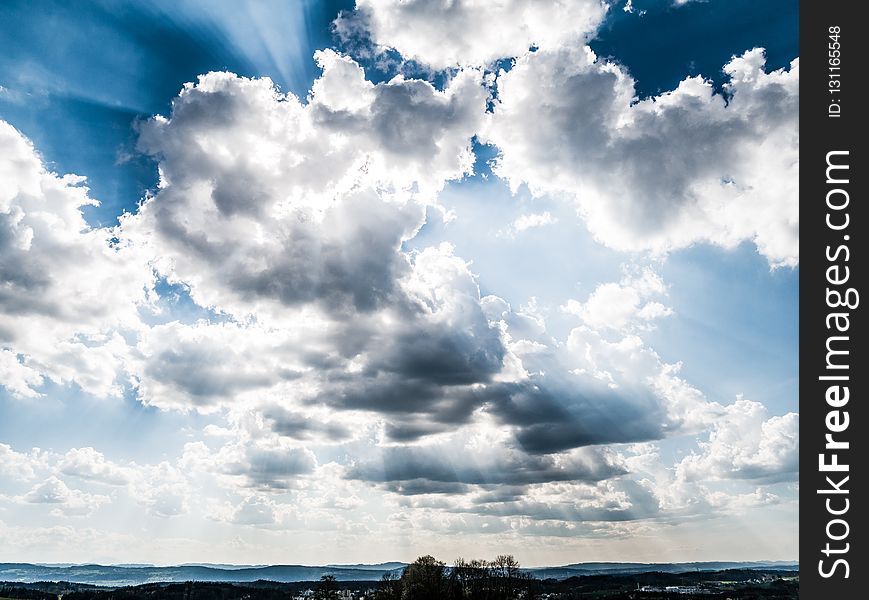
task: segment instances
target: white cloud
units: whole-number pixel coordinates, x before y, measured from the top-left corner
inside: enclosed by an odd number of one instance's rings
[[[35,469],[44,468],[46,465],[46,455],[38,449],[33,450],[28,454],[17,452],[8,444],[0,443],[0,474],[11,478],[25,480],[35,478]]]
[[[259,527],[273,529],[298,529],[302,527],[310,527],[319,528],[323,524],[321,520],[323,516],[304,512],[298,504],[301,499],[298,495],[291,499],[277,499],[261,494],[249,494],[236,503],[228,502],[213,505],[210,509],[208,515],[213,520],[235,525]],[[310,524],[306,523],[307,518],[311,520]]]
[[[523,214],[518,217],[510,224],[506,230],[499,232],[500,236],[513,237],[527,230],[557,223],[558,219],[552,216],[550,212],[546,211],[542,213],[533,213]]]
[[[487,65],[499,59],[524,55],[533,47],[548,49],[576,40],[584,41],[595,32],[607,10],[607,4],[598,0],[557,0],[549,3],[532,0],[499,0],[495,2],[479,0],[464,0],[460,2],[445,0],[426,1],[376,0],[357,0],[355,12],[339,16],[334,25],[340,37],[348,41],[366,33],[377,47],[396,49],[405,59],[412,59],[437,69],[460,65]]]
[[[663,280],[655,273],[647,268],[638,275],[627,275],[618,283],[605,283],[598,286],[589,296],[584,304],[572,299],[560,308],[565,312],[578,316],[588,325],[597,329],[607,329],[622,330],[629,325],[648,327],[650,321],[672,314],[672,310],[659,302],[648,300],[649,297],[665,295],[666,290]]]
[[[546,323],[533,304],[514,312],[500,299],[488,296],[483,302],[488,318],[499,325],[509,352],[503,361],[514,375],[500,378],[501,386],[491,385],[484,398],[488,401],[486,411],[511,427],[520,447],[534,454],[560,452],[573,448],[596,444],[635,442],[704,431],[719,412],[719,405],[707,400],[701,391],[679,377],[680,364],[667,364],[639,335],[650,328],[648,317],[667,313],[669,309],[648,299],[666,292],[664,281],[650,269],[627,273],[619,284],[612,283],[600,285],[586,303],[571,301],[561,308],[590,321],[572,329],[564,340],[555,339],[546,330]],[[615,299],[606,297],[613,287]]]
[[[723,415],[715,421],[708,440],[700,443],[701,452],[689,455],[679,462],[676,470],[677,478],[687,481],[717,479],[779,480],[797,478],[799,462],[799,414],[793,413],[770,417],[763,404],[743,399],[739,399],[731,405],[725,407]]]
[[[323,71],[306,105],[291,96],[280,96],[267,79],[248,80],[228,73],[209,73],[185,88],[173,104],[172,118],[156,118],[141,126],[140,148],[159,157],[163,184],[156,196],[141,207],[139,214],[125,221],[123,231],[148,249],[158,269],[171,280],[186,282],[196,303],[240,315],[278,310],[319,300],[332,310],[377,308],[395,293],[394,282],[408,267],[396,249],[423,224],[425,201],[447,181],[471,170],[474,161],[469,142],[481,123],[487,94],[476,71],[460,70],[442,93],[424,81],[399,79],[372,85],[353,61],[328,50],[316,55]]]
[[[111,485],[124,485],[130,482],[131,478],[130,469],[119,466],[107,460],[103,454],[90,447],[70,449],[60,460],[57,466],[61,473],[87,480],[105,483]]]
[[[0,352],[4,386],[19,397],[34,397],[44,377],[58,383],[76,382],[87,392],[100,396],[115,394],[119,355],[123,354],[124,346],[116,332],[122,329],[135,329],[139,321],[137,307],[147,304],[152,277],[147,264],[122,243],[112,243],[115,230],[90,228],[82,218],[81,207],[95,204],[82,184],[84,179],[74,175],[58,176],[47,171],[30,143],[6,122],[0,121],[0,299]]]
[[[513,69],[499,75],[494,115],[482,137],[502,151],[495,169],[514,189],[525,182],[535,194],[571,194],[591,233],[602,243],[619,250],[665,253],[703,240],[730,248],[744,240],[753,241],[773,266],[798,264],[798,58],[787,71],[764,72],[765,57],[761,48],[749,51],[725,65],[727,100],[700,77],[685,78],[675,90],[637,102],[632,79],[623,67],[598,59],[588,47],[576,44],[520,57]]]
[[[18,398],[34,398],[40,395],[36,390],[43,382],[43,377],[38,371],[24,364],[12,351],[5,349],[0,349],[0,380],[5,388],[14,396]]]
[[[567,338],[566,349],[577,381],[597,381],[599,386],[588,385],[590,394],[598,401],[586,409],[592,414],[606,406],[608,415],[599,416],[602,421],[614,420],[608,427],[613,430],[635,426],[642,428],[635,439],[624,439],[619,441],[638,441],[661,438],[679,434],[697,433],[707,428],[720,412],[720,405],[708,400],[701,391],[678,376],[681,365],[665,363],[654,349],[647,345],[636,333],[621,334],[612,338],[584,325],[572,330]],[[603,398],[620,398],[623,406],[613,405],[611,399],[603,405]],[[601,388],[612,390],[611,394],[603,392]]]
[[[100,506],[110,501],[109,496],[93,494],[70,488],[61,480],[53,475],[43,482],[35,486],[20,498],[23,502],[35,504],[47,504],[57,506],[51,513],[57,516],[63,515],[74,516],[87,516]]]
[[[557,219],[553,218],[549,212],[545,212],[540,214],[527,214],[519,216],[513,223],[513,227],[517,232],[521,232],[531,228],[539,227],[557,222]]]
[[[485,380],[499,369],[499,339],[480,312],[478,290],[466,266],[446,249],[410,255],[399,249],[424,221],[424,205],[447,179],[460,176],[471,168],[470,140],[483,115],[487,93],[474,70],[459,71],[441,93],[426,82],[398,80],[372,85],[355,62],[326,50],[316,56],[324,70],[307,103],[279,95],[268,80],[249,80],[225,73],[211,73],[185,88],[173,104],[171,118],[158,117],[141,126],[140,146],[160,159],[161,189],[116,230],[88,230],[77,207],[88,200],[82,188],[63,187],[78,203],[69,203],[65,234],[95,256],[79,256],[58,287],[81,298],[73,281],[94,283],[90,314],[63,323],[62,335],[33,336],[45,344],[38,354],[20,340],[2,356],[16,394],[31,395],[43,372],[60,382],[75,381],[88,392],[101,397],[116,392],[119,375],[127,370],[143,402],[164,408],[211,410],[264,393],[267,401],[282,393],[294,399],[292,411],[322,395],[334,406],[367,402],[360,410],[379,411],[379,396],[400,378],[396,364],[413,372],[428,362],[456,372],[462,386]],[[146,260],[173,283],[182,282],[195,302],[234,318],[229,322],[169,323],[146,328],[136,314],[154,277]],[[126,271],[109,285],[98,274],[105,254]],[[445,381],[418,376],[420,402],[433,397]],[[341,372],[368,379],[363,396],[331,375]],[[110,308],[129,311],[88,328],[88,320]],[[26,150],[36,172],[42,168],[28,144],[16,134],[9,138]],[[119,294],[138,275],[137,295]],[[457,400],[466,416],[471,409],[467,400]],[[29,254],[15,266],[36,264]],[[399,412],[418,416],[419,405]],[[467,357],[449,358],[457,350],[467,351]],[[107,242],[114,234],[122,241],[111,247]]]
[[[188,511],[193,488],[187,475],[169,461],[152,464],[139,465],[135,463],[120,465],[106,458],[104,454],[91,447],[72,448],[63,454],[34,450],[27,454],[17,453],[7,444],[0,444],[0,473],[25,480],[34,478],[37,472],[48,471],[55,473],[41,483],[34,485],[30,491],[16,499],[23,503],[57,505],[54,515],[88,516],[98,507],[110,501],[109,496],[72,488],[60,476],[75,477],[81,482],[102,484],[117,487],[127,492],[127,497],[144,507],[151,514],[161,517],[180,515]],[[119,495],[112,491],[112,499],[117,502]]]

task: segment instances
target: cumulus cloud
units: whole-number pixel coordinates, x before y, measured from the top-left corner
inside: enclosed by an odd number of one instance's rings
[[[617,479],[594,484],[580,483],[550,483],[537,486],[521,499],[497,503],[479,502],[473,507],[462,507],[456,512],[472,512],[480,515],[504,517],[524,517],[535,521],[568,523],[575,522],[588,522],[627,521],[659,516],[659,505],[654,495],[630,479]]]
[[[121,467],[106,459],[104,455],[91,447],[72,448],[62,457],[57,466],[61,473],[87,480],[114,485],[124,485],[130,482],[131,476],[129,469]]]
[[[799,62],[796,58],[789,68],[767,73],[763,49],[755,49],[733,59],[723,68],[728,76],[723,95],[715,92],[711,83],[697,76],[683,80],[675,90],[637,102],[632,77],[620,65],[597,58],[586,45],[575,44],[522,56],[509,72],[500,72],[494,113],[482,138],[500,148],[495,171],[515,189],[524,183],[536,194],[570,194],[597,241],[620,250],[664,253],[702,240],[728,247],[750,239],[773,266],[798,264],[798,100]]]
[[[168,118],[158,117],[142,126],[140,146],[159,158],[162,186],[124,225],[124,232],[171,282],[183,282],[195,302],[231,317],[231,322],[167,323],[143,332],[129,364],[141,400],[159,407],[209,411],[246,402],[270,405],[268,420],[288,433],[287,419],[278,419],[274,406],[299,415],[316,406],[389,415],[388,430],[393,437],[413,438],[470,418],[476,399],[470,386],[487,381],[500,370],[503,351],[498,331],[490,326],[479,306],[479,289],[467,266],[446,246],[408,253],[401,247],[422,225],[430,192],[471,169],[470,139],[481,121],[487,94],[475,70],[460,71],[441,93],[425,82],[399,79],[376,85],[365,80],[363,71],[349,59],[327,50],[317,56],[324,73],[315,83],[307,103],[277,93],[268,80],[251,80],[214,72],[182,90]]]
[[[173,103],[171,118],[158,117],[141,125],[140,148],[159,157],[162,185],[156,196],[142,206],[137,216],[126,221],[124,231],[153,250],[155,264],[170,280],[186,282],[196,303],[238,314],[318,302],[334,311],[349,309],[370,311],[390,301],[395,283],[409,267],[396,249],[420,227],[425,216],[422,202],[447,181],[473,169],[470,141],[481,122],[487,95],[475,70],[460,70],[442,93],[424,81],[397,79],[376,85],[365,80],[363,70],[351,60],[328,50],[316,55],[324,73],[314,84],[307,105],[290,95],[280,95],[268,79],[249,80],[227,73],[209,73],[186,87]]]
[[[7,391],[17,398],[34,398],[40,395],[36,390],[43,382],[43,378],[39,371],[23,363],[13,351],[6,349],[0,349],[0,380]]]
[[[499,59],[524,55],[532,48],[550,49],[575,40],[585,40],[594,33],[607,11],[607,4],[599,0],[557,0],[553,2],[537,2],[533,0],[501,0],[494,2],[475,0],[447,1],[357,0],[355,12],[342,13],[334,23],[335,30],[346,43],[367,35],[376,47],[396,50],[405,58],[439,69],[463,65],[488,65]]]
[[[46,456],[40,450],[36,449],[28,453],[17,452],[9,445],[4,443],[0,443],[0,473],[10,478],[26,480],[35,477],[35,469],[46,466]]]
[[[651,297],[661,296],[666,293],[665,285],[660,276],[647,268],[637,275],[628,275],[617,283],[613,282],[601,284],[592,292],[584,304],[572,299],[561,307],[562,311],[579,317],[589,326],[599,330],[608,328],[622,331],[628,324],[647,328],[652,320],[673,314],[671,309],[659,302],[647,299]]]
[[[43,482],[35,486],[20,498],[24,502],[35,504],[47,504],[57,506],[51,513],[57,515],[80,516],[88,515],[100,506],[110,501],[109,496],[93,494],[70,488],[61,480],[53,475]]]
[[[306,413],[320,405],[343,411],[360,411],[387,418],[387,433],[391,438],[412,439],[467,422],[481,401],[478,385],[490,381],[501,369],[504,352],[499,330],[491,325],[481,309],[479,288],[466,263],[454,255],[451,246],[445,245],[407,254],[391,248],[392,261],[403,265],[401,278],[387,278],[390,294],[376,307],[333,311],[328,300],[313,298],[303,306],[291,306],[272,319],[260,312],[257,323],[168,323],[144,332],[130,365],[141,400],[160,407],[212,411],[222,406],[261,405],[264,418],[285,434],[294,437],[288,415]],[[338,421],[331,427],[319,427],[319,434],[346,435]],[[297,426],[295,436],[310,436],[315,429],[308,419],[304,434]],[[364,259],[365,247],[348,247],[346,251]]]
[[[58,383],[75,382],[88,392],[100,397],[117,393],[116,380],[125,347],[117,332],[126,329],[135,329],[139,322],[138,307],[146,305],[153,278],[148,264],[116,237],[116,230],[89,228],[82,215],[82,207],[95,204],[83,184],[84,178],[73,175],[59,176],[48,171],[29,141],[6,122],[0,121],[0,314],[3,318],[0,327],[0,369],[4,374],[1,384],[18,397],[35,397],[44,377]]]
[[[676,473],[678,478],[687,481],[718,479],[742,479],[767,481],[790,480],[797,478],[799,463],[799,414],[791,412],[781,416],[770,416],[763,404],[744,399],[740,399],[725,408],[724,413],[715,423],[707,441],[699,442],[701,453],[692,453],[677,464]]]
[[[763,404],[741,398],[727,406],[714,404],[709,407],[714,417],[707,431],[696,437],[697,449],[670,465],[662,456],[657,443],[634,444],[625,448],[623,456],[624,464],[640,485],[656,498],[663,515],[744,514],[750,509],[782,503],[793,490],[792,483],[798,479],[799,431],[799,415],[793,412],[771,417]]]
[[[679,377],[680,364],[668,364],[638,335],[642,328],[613,329],[605,306],[597,328],[584,324],[572,329],[562,343],[547,334],[543,319],[523,312],[513,313],[505,302],[490,298],[485,303],[490,318],[497,319],[511,353],[520,363],[521,371],[515,379],[488,386],[486,393],[486,410],[503,425],[512,427],[516,442],[529,453],[544,454],[597,444],[638,442],[703,431],[719,413],[718,405],[707,400],[701,391]],[[664,283],[650,271],[643,271],[639,275],[626,277],[617,287],[628,286],[639,297],[664,290]],[[647,322],[636,315],[643,311],[639,303],[633,309],[635,323]],[[612,284],[602,284],[603,290]]]

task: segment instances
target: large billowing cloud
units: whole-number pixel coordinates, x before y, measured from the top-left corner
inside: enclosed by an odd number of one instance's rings
[[[798,264],[798,59],[786,70],[766,72],[764,51],[757,48],[731,60],[724,68],[729,78],[722,93],[716,93],[711,83],[699,77],[686,78],[675,90],[636,102],[632,78],[623,67],[597,58],[587,46],[574,44],[549,51],[540,51],[520,58],[511,70],[498,76],[498,100],[484,137],[501,151],[495,171],[515,188],[524,183],[536,194],[567,194],[574,199],[592,234],[602,243],[620,250],[666,252],[704,240],[729,247],[750,239],[773,266]]]
[[[727,407],[722,416],[714,425],[707,441],[700,443],[701,452],[688,455],[677,465],[676,474],[677,478],[688,481],[715,479],[737,479],[762,480],[793,479],[797,477],[799,464],[799,414],[793,413],[770,417],[763,404],[743,399]]]
[[[248,400],[273,407],[280,397],[284,411],[301,415],[313,405],[385,415],[389,437],[412,439],[467,421],[480,400],[473,386],[486,383],[500,371],[504,353],[499,331],[483,315],[478,287],[466,264],[446,245],[408,254],[401,246],[422,225],[431,193],[471,168],[470,139],[482,120],[487,95],[475,71],[461,71],[441,93],[425,82],[397,79],[377,86],[367,82],[361,69],[348,59],[327,51],[318,55],[323,70],[306,105],[289,96],[280,96],[267,80],[248,80],[227,74],[212,73],[182,91],[169,118],[157,118],[142,126],[141,147],[160,158],[161,189],[125,222],[124,231],[170,281],[184,283],[195,302],[231,317],[233,323],[162,324],[143,334],[130,365],[142,400],[163,407],[211,409]],[[279,429],[290,430],[285,418]]]
[[[614,455],[583,447],[643,441],[702,430],[719,411],[633,333],[669,311],[651,298],[664,296],[664,283],[650,270],[601,287],[574,312],[585,321],[561,343],[550,335],[542,318],[516,312],[494,295],[482,299],[476,276],[448,243],[409,252],[403,245],[422,225],[431,193],[470,168],[462,156],[482,118],[486,96],[475,71],[462,72],[439,93],[425,83],[400,80],[373,86],[353,62],[334,53],[319,56],[324,71],[306,104],[276,93],[269,82],[213,73],[182,91],[170,115],[142,125],[142,147],[159,158],[162,186],[123,226],[130,243],[152,257],[159,274],[186,287],[194,301],[222,316],[225,322],[165,323],[143,332],[128,364],[140,397],[146,404],[182,410],[229,411],[233,425],[223,447],[197,449],[195,464],[244,488],[284,491],[315,477],[320,466],[308,448],[342,445],[353,449],[344,478],[371,483],[394,494],[471,493],[495,484],[528,487],[555,481],[597,481],[625,476],[624,466]],[[443,458],[450,455],[476,455],[480,462],[457,468]],[[488,428],[499,432],[486,452],[473,441]],[[380,112],[389,113],[390,133],[371,123]],[[616,318],[606,312],[612,290],[619,299]],[[456,110],[467,102],[472,119],[455,119]],[[417,128],[418,109],[428,114],[425,127]],[[445,146],[455,161],[440,162]]]
[[[171,119],[156,118],[142,125],[140,147],[159,158],[162,183],[156,198],[145,203],[125,228],[130,235],[148,239],[162,273],[187,284],[196,302],[236,314],[313,303],[333,311],[350,310],[371,311],[401,295],[395,282],[410,269],[406,259],[395,251],[421,226],[424,216],[423,203],[448,180],[471,170],[473,159],[469,141],[481,123],[487,94],[476,71],[461,71],[441,93],[424,81],[396,79],[376,86],[365,80],[361,68],[348,59],[329,51],[317,54],[324,74],[316,81],[307,105],[292,96],[281,96],[267,79],[249,80],[225,73],[203,75],[197,85],[189,85],[174,102]]]
[[[61,384],[74,382],[97,397],[117,393],[116,379],[120,373],[119,358],[123,356],[125,344],[117,332],[137,329],[139,321],[138,307],[147,305],[152,276],[148,264],[117,239],[115,230],[90,228],[82,216],[82,207],[96,203],[89,196],[82,177],[71,175],[59,176],[47,170],[31,144],[6,122],[0,121],[0,318],[0,370],[4,375],[2,384],[19,397],[34,397],[45,377]]]
[[[378,49],[392,48],[404,57],[436,69],[466,65],[490,65],[500,59],[515,58],[512,68],[498,75],[494,115],[480,137],[501,150],[496,170],[514,189],[524,183],[536,194],[564,194],[573,198],[591,231],[600,242],[620,250],[666,252],[702,241],[732,247],[746,239],[753,242],[774,267],[798,264],[798,59],[787,69],[767,73],[763,49],[753,49],[723,66],[728,78],[722,94],[700,76],[687,78],[672,91],[642,100],[636,99],[632,76],[618,63],[598,59],[586,44],[606,13],[607,4],[594,1],[565,3],[507,0],[493,4],[473,1],[433,2],[386,0],[358,0],[355,11],[341,15],[334,24],[338,35],[350,42],[366,35]]]
[[[306,104],[278,94],[267,80],[248,80],[224,73],[211,73],[181,92],[169,118],[156,118],[142,126],[141,146],[159,158],[162,181],[159,191],[125,222],[124,233],[152,258],[160,274],[187,287],[193,300],[233,319],[231,323],[163,324],[143,333],[130,365],[141,399],[159,407],[211,409],[251,401],[301,415],[313,405],[386,416],[389,437],[413,439],[468,420],[478,401],[473,386],[487,382],[500,371],[504,352],[498,332],[483,315],[477,285],[466,264],[447,245],[409,254],[401,246],[422,224],[433,192],[471,169],[470,139],[482,121],[487,94],[476,71],[461,71],[441,93],[425,82],[398,79],[374,86],[354,62],[328,51],[317,55],[323,70]],[[285,419],[275,427],[292,430]]]
[[[555,48],[572,41],[586,39],[596,30],[607,10],[607,5],[599,0],[556,0],[552,2],[541,2],[534,0],[501,0],[487,2],[482,0],[357,0],[355,12],[342,14],[335,22],[336,32],[346,41],[354,41],[360,36],[367,36],[380,49],[395,49],[404,57],[438,69],[464,65],[487,65],[499,59],[521,56],[533,48]]]
[[[771,416],[764,404],[740,398],[730,405],[717,407],[717,415],[707,434],[698,438],[698,449],[689,453],[670,467],[663,461],[656,443],[635,444],[624,457],[627,468],[639,477],[640,484],[657,498],[663,512],[673,514],[716,514],[727,513],[742,514],[754,507],[777,504],[785,501],[777,492],[795,489],[792,483],[798,480],[799,458],[799,414],[791,412],[780,416]]]

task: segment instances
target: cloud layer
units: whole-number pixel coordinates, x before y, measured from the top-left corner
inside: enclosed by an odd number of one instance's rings
[[[114,458],[95,443],[55,451],[0,445],[0,471],[9,479],[0,502],[12,511],[45,510],[53,519],[107,517],[132,506],[152,522],[178,522],[205,514],[213,525],[270,531],[340,531],[346,540],[382,529],[396,540],[412,529],[448,534],[630,537],[647,525],[773,506],[797,477],[798,414],[773,415],[760,401],[715,399],[682,374],[682,364],[655,350],[648,339],[662,323],[677,319],[660,266],[667,255],[702,241],[729,248],[749,239],[773,267],[798,265],[797,158],[798,59],[787,69],[768,73],[760,48],[731,59],[723,91],[700,77],[688,77],[670,92],[639,100],[626,67],[597,58],[586,44],[607,12],[600,2],[402,2],[363,0],[334,24],[345,42],[364,33],[379,53],[389,50],[438,72],[430,81],[399,75],[375,84],[353,58],[330,49],[315,53],[321,73],[305,99],[282,93],[269,81],[213,71],[184,86],[167,113],[137,124],[138,148],[159,164],[159,186],[114,228],[90,227],[81,210],[95,203],[80,176],[52,174],[28,139],[0,120],[0,383],[13,401],[32,407],[57,388],[190,422],[165,453],[146,461]],[[491,238],[521,245],[523,236],[582,225],[533,204],[570,205],[597,241],[624,254],[622,272],[584,284],[546,309],[534,300],[511,306],[454,244],[426,236],[455,217],[440,203],[446,186],[459,186],[474,173],[478,143],[491,143],[498,156],[480,181],[531,196],[520,212],[492,205],[505,224]],[[499,59],[514,59],[509,69],[490,71]]]

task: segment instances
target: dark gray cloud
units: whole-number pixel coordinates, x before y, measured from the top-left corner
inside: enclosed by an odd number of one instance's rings
[[[335,442],[346,440],[353,436],[351,431],[345,424],[334,422],[327,422],[292,411],[278,405],[272,405],[260,409],[263,417],[267,420],[270,430],[279,435],[302,441],[321,441],[325,440]]]
[[[408,327],[396,334],[370,362],[370,368],[395,374],[405,379],[426,381],[442,386],[468,385],[487,381],[501,369],[505,351],[497,331],[489,325],[478,306],[473,314],[467,316],[463,329],[446,329],[437,324],[420,322],[418,327]]]
[[[523,449],[534,454],[545,454],[589,445],[634,442],[659,439],[667,433],[668,416],[663,401],[647,388],[639,386],[632,389],[613,390],[603,385],[597,385],[586,377],[577,377],[571,381],[570,376],[563,376],[559,382],[557,375],[535,376],[525,383],[500,385],[501,393],[490,393],[490,404],[487,410],[504,424],[515,426],[516,440]]]
[[[215,352],[200,340],[164,350],[153,356],[145,368],[144,376],[156,380],[166,382],[170,381],[191,400],[194,405],[205,406],[211,404],[215,396],[231,396],[239,391],[267,387],[275,383],[277,378],[273,375],[262,373],[245,373],[226,368],[224,362],[227,357],[223,352]]]
[[[542,502],[525,499],[477,503],[468,508],[454,507],[453,512],[469,512],[477,515],[499,517],[527,517],[535,520],[569,522],[600,521],[630,521],[658,516],[661,513],[657,497],[647,489],[631,479],[623,478],[613,485],[612,489],[595,492],[584,498],[577,498],[572,501],[563,499]]]
[[[316,459],[311,451],[300,447],[258,446],[252,444],[244,447],[242,456],[219,465],[219,470],[226,474],[244,476],[248,486],[252,487],[270,489],[286,489],[292,487],[293,482],[300,476],[308,475],[313,472],[316,466]]]
[[[355,464],[348,469],[346,478],[387,484],[394,490],[407,489],[417,494],[423,489],[423,482],[428,482],[436,490],[440,484],[456,484],[481,486],[500,485],[516,486],[555,481],[598,481],[624,474],[624,470],[605,452],[590,450],[578,455],[536,456],[505,448],[489,448],[486,453],[473,454],[466,449],[459,451],[455,448],[436,446],[430,447],[396,446],[383,448],[378,455]]]
[[[407,480],[385,482],[383,486],[385,490],[406,496],[437,494],[451,495],[468,493],[472,487],[464,483],[449,481],[435,481],[428,479],[420,478]]]
[[[45,265],[30,259],[32,255],[22,248],[24,241],[21,237],[21,221],[24,216],[23,211],[11,211],[7,213],[0,213],[0,312],[11,315],[32,314],[32,313],[59,316],[61,307],[45,296],[52,283]]]
[[[203,294],[202,302],[220,305],[222,299],[245,306],[253,306],[266,299],[288,306],[316,302],[333,311],[369,311],[383,306],[396,292],[395,283],[408,269],[407,263],[397,251],[402,241],[422,222],[422,207],[410,203],[401,207],[385,201],[372,192],[354,194],[335,203],[319,218],[309,210],[300,208],[280,220],[269,224],[269,238],[257,243],[243,235],[222,238],[188,227],[190,212],[176,209],[166,210],[163,203],[172,206],[179,195],[196,194],[195,190],[174,187],[165,191],[160,203],[142,208],[145,216],[152,215],[163,239],[164,251],[177,256],[174,276],[191,281],[194,297]],[[248,217],[218,217],[221,227],[230,229],[237,225],[243,230],[258,228],[253,223],[232,223]],[[199,274],[180,272],[186,262],[191,269],[200,269]],[[210,280],[196,283],[205,272]]]

